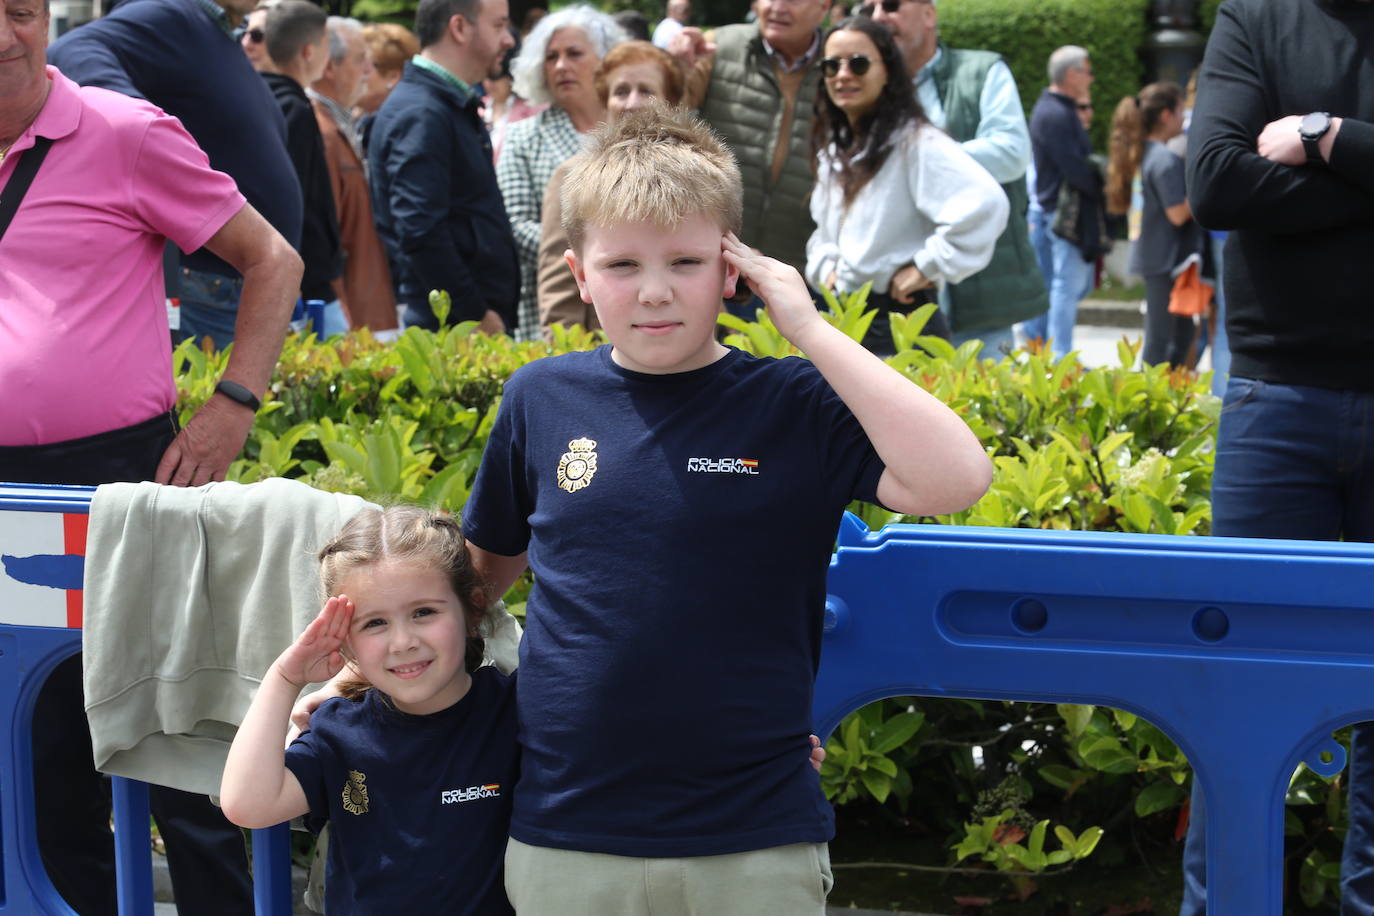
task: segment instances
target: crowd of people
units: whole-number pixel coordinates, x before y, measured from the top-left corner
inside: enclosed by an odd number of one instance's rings
[[[747,21],[704,32],[692,26],[690,0],[671,0],[652,34],[642,20],[577,4],[548,15],[536,8],[519,29],[500,7],[479,2],[449,23],[417,16],[415,29],[325,16],[310,0],[264,0],[243,12],[223,6],[219,21],[196,21],[180,9],[174,31],[208,47],[215,32],[231,31],[246,59],[223,85],[243,89],[224,118],[209,118],[221,95],[207,86],[173,87],[174,73],[194,53],[183,48],[160,62],[131,61],[144,29],[173,17],[141,6],[127,6],[57,41],[49,58],[78,82],[148,98],[180,118],[216,167],[228,172],[301,254],[305,274],[298,295],[320,302],[324,337],[363,326],[385,341],[407,325],[435,328],[428,292],[450,291],[456,319],[478,320],[485,331],[538,340],[555,323],[600,326],[564,264],[557,172],[596,126],[651,99],[696,110],[726,141],[746,175],[743,240],[803,271],[818,302],[823,288],[843,295],[871,283],[869,304],[879,310],[865,343],[877,353],[894,352],[887,316],[938,302],[925,330],[959,343],[978,338],[990,357],[1036,337],[1062,355],[1072,348],[1077,304],[1094,286],[1116,217],[1131,230],[1133,270],[1147,279],[1144,362],[1196,365],[1195,320],[1168,315],[1168,298],[1179,264],[1210,246],[1191,218],[1177,225],[1180,158],[1162,206],[1158,178],[1173,152],[1154,136],[1157,100],[1137,108],[1148,121],[1144,151],[1123,149],[1107,169],[1090,154],[1091,64],[1084,48],[1062,47],[1048,61],[1049,82],[1027,126],[1014,76],[997,53],[947,47],[939,38],[937,5],[929,0],[883,0],[849,11],[817,1],[757,0]],[[192,253],[168,274],[168,296],[178,302],[176,335],[232,343],[241,285],[235,271],[205,253]],[[243,151],[228,126],[261,138],[263,150]],[[1176,103],[1160,129],[1180,133],[1187,110]],[[742,295],[726,308],[750,318],[759,303]],[[201,71],[230,66],[217,43]],[[862,51],[831,53],[831,43],[863,45]],[[638,79],[638,89],[627,89],[619,68]],[[1146,193],[1128,193],[1139,171]],[[252,87],[251,68],[270,91]]]
[[[278,662],[224,788],[238,821],[357,816],[368,798],[348,757],[357,741],[394,740],[372,723],[333,722],[283,761],[269,740],[306,675],[337,673],[347,650],[391,710],[417,718],[478,705],[506,744],[519,713],[520,785],[482,832],[487,883],[464,890],[473,912],[509,912],[495,869],[521,912],[638,912],[621,894],[670,895],[707,912],[822,911],[831,878],[824,845],[834,827],[807,761],[806,726],[827,560],[841,509],[857,497],[917,516],[958,511],[985,492],[991,473],[984,450],[958,416],[874,356],[894,351],[889,315],[936,303],[934,332],[997,350],[1026,335],[1068,352],[1076,313],[1119,219],[1146,287],[1145,361],[1187,366],[1197,355],[1199,325],[1170,311],[1180,273],[1193,263],[1215,281],[1236,353],[1218,443],[1213,531],[1223,535],[1367,539],[1364,424],[1371,383],[1360,252],[1374,233],[1366,144],[1374,145],[1370,0],[1232,0],[1222,7],[1195,95],[1157,82],[1116,105],[1106,163],[1090,152],[1092,61],[1084,47],[1058,48],[1028,123],[1011,70],[996,53],[944,45],[933,0],[879,0],[843,17],[825,0],[756,0],[751,20],[701,32],[685,0],[671,0],[663,27],[577,5],[512,28],[506,0],[420,0],[414,30],[329,16],[308,0],[128,0],[49,45],[46,0],[0,0],[0,303],[0,479],[72,485],[143,479],[184,487],[221,479],[248,436],[298,299],[321,301],[323,331],[436,326],[428,291],[450,291],[454,318],[531,340],[555,322],[602,327],[610,346],[536,362],[511,379],[460,529],[442,517],[378,515],[341,535],[349,556],[324,572],[331,598],[317,623]],[[115,913],[109,815],[84,723],[79,658],[60,665],[40,695],[34,739],[40,853],[58,891],[82,914]],[[197,914],[252,912],[241,836],[205,798],[153,790],[179,902]],[[509,682],[469,672],[470,625],[527,567],[536,572],[515,706]],[[235,345],[213,396],[182,428],[176,414],[170,343],[188,337]],[[717,343],[721,306],[763,309],[810,361],[755,359]],[[878,315],[861,347],[818,318],[820,289],[849,293],[868,283]],[[1370,740],[1356,729],[1350,836],[1374,825]],[[354,825],[331,855],[335,875],[384,862],[349,843],[413,843]],[[1188,843],[1188,911],[1204,906],[1203,820],[1194,817]],[[1369,842],[1347,842],[1346,898],[1371,898]],[[717,543],[721,533],[759,553],[748,570],[682,543]],[[661,523],[631,535],[622,529],[625,506],[653,502]],[[371,627],[404,634],[407,659],[391,664]],[[1304,48],[1252,41],[1254,35],[1306,36]],[[1321,314],[1292,306],[1317,291]]]

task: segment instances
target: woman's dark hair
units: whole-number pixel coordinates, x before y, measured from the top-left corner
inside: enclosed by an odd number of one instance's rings
[[[868,36],[877,49],[888,78],[871,111],[861,119],[855,130],[846,115],[831,99],[823,83],[817,94],[812,131],[812,161],[814,170],[818,152],[833,143],[841,169],[840,181],[846,205],[881,168],[890,151],[893,136],[909,125],[919,125],[926,122],[926,116],[917,98],[901,53],[887,28],[867,17],[853,15],[843,20],[826,33],[822,42],[822,55],[830,37],[838,31],[855,31]]]

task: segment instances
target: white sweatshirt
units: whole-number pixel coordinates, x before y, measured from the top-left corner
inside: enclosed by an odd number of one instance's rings
[[[846,211],[833,146],[819,153],[817,182],[809,208],[817,227],[807,245],[806,279],[819,289],[833,269],[838,292],[852,292],[871,280],[874,292],[887,293],[893,274],[912,263],[931,281],[960,282],[988,265],[995,243],[1007,224],[1010,205],[998,182],[954,140],[938,128],[926,124],[896,133],[892,150],[878,173],[862,187]]]

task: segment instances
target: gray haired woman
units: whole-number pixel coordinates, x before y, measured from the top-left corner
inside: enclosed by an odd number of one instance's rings
[[[585,4],[569,7],[544,17],[528,37],[511,67],[516,94],[534,104],[549,103],[548,109],[508,127],[497,165],[497,177],[520,254],[522,287],[516,340],[540,339],[536,277],[541,222],[541,204],[547,183],[557,166],[580,150],[580,135],[605,120],[605,108],[595,89],[594,76],[598,63],[610,48],[626,38],[623,32],[611,17]]]

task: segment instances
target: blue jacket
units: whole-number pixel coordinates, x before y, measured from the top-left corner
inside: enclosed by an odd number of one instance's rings
[[[1036,176],[1035,198],[1047,214],[1056,210],[1061,182],[1067,181],[1073,188],[1091,197],[1101,197],[1102,185],[1099,174],[1090,161],[1091,149],[1089,138],[1078,117],[1074,100],[1047,88],[1043,91],[1033,110],[1029,126]]]
[[[282,112],[261,77],[251,68],[239,44],[226,34],[195,0],[126,0],[104,17],[65,34],[48,48],[48,62],[80,85],[100,87],[148,101],[179,119],[208,157],[211,167],[232,176],[247,201],[296,248],[300,246],[303,195],[286,147],[286,130]],[[186,266],[236,277],[231,267],[203,249],[183,259]]]
[[[478,320],[488,308],[500,313],[508,329],[515,327],[520,286],[517,249],[496,179],[490,137],[478,111],[479,98],[475,92],[465,94],[439,76],[407,63],[401,79],[376,114],[368,149],[373,207],[378,230],[391,258],[398,287],[398,300],[406,306],[406,323],[434,328],[435,320],[427,302],[430,290],[446,290],[452,297],[451,321]]]

